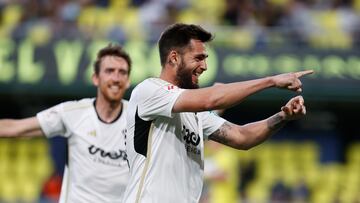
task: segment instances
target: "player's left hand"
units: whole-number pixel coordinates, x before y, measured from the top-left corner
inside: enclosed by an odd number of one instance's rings
[[[281,107],[281,110],[284,114],[284,119],[287,120],[295,120],[300,118],[305,115],[306,115],[306,108],[304,104],[304,100],[302,96],[297,96],[289,100],[285,106]]]

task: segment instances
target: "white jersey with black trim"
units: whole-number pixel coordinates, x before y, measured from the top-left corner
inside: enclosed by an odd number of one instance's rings
[[[127,115],[127,129],[126,146],[130,168],[130,177],[128,185],[124,195],[124,202],[159,203],[189,203],[198,202],[202,191],[204,163],[203,150],[204,140],[221,126],[226,121],[211,112],[191,113],[192,112],[177,113],[172,113],[172,109],[174,104],[181,93],[187,91],[158,78],[150,78],[139,84],[133,91],[129,103]]]
[[[83,99],[78,101],[65,102],[43,111],[37,114],[41,127],[46,136],[50,138],[59,135],[68,138],[68,162],[64,174],[60,200],[61,203],[110,203],[121,202],[129,176],[129,170],[125,148],[125,131],[126,121],[127,101],[122,100],[122,111],[114,122],[110,123],[105,123],[100,120],[95,110],[94,99]]]

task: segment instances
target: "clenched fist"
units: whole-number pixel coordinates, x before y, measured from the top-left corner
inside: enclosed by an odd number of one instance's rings
[[[281,112],[283,115],[285,120],[294,120],[298,119],[306,114],[306,108],[304,104],[304,100],[302,96],[297,96],[289,100],[285,106],[281,107]]]

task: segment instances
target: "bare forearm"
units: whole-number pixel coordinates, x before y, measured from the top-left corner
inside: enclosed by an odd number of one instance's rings
[[[311,70],[292,73],[286,73],[254,80],[212,86],[212,87],[184,91],[178,98],[173,108],[173,113],[182,112],[195,112],[220,109],[227,108],[231,107],[239,103],[244,99],[249,96],[257,92],[270,87],[274,87],[286,89],[298,92],[302,92],[302,84],[299,78],[314,72]]]
[[[283,127],[288,122],[285,118],[282,111],[272,116],[267,119],[266,118],[267,126],[269,130],[270,131],[274,133],[276,132]]]
[[[251,148],[261,143],[282,128],[286,123],[282,114],[278,113],[267,119],[251,123],[241,126],[233,124],[229,122],[225,122],[216,132],[209,136],[209,140],[210,139],[223,144],[237,149],[241,149],[246,150]]]
[[[210,87],[193,90],[188,90],[182,93],[176,102],[173,108],[173,112],[195,112],[211,110],[229,108],[239,103],[247,97],[257,92],[267,88],[273,86],[273,81],[269,78],[263,78],[261,79],[251,80],[243,82],[239,82],[226,84],[218,85]]]
[[[12,119],[1,119],[0,122],[0,137],[16,137],[17,135],[15,128],[15,123],[16,121]]]
[[[44,135],[42,131],[38,122],[35,117],[31,117],[33,118],[21,119],[1,119],[0,122],[0,137],[31,137],[40,136]]]
[[[233,106],[239,103],[249,96],[253,94],[269,87],[274,86],[270,78],[263,78],[261,79],[252,80],[241,82],[232,83],[211,87],[214,88],[213,93],[208,93],[208,98],[210,94],[209,101],[212,101],[211,109],[219,109],[228,108]]]
[[[255,122],[242,126],[241,133],[243,135],[247,137],[243,140],[245,140],[241,147],[245,146],[245,149],[249,149],[255,146],[260,144],[266,140],[274,134],[285,125],[287,121],[285,121],[283,117],[278,113],[266,119],[261,121]]]
[[[247,150],[261,143],[275,133],[285,125],[289,120],[293,120],[298,119],[306,115],[306,109],[304,105],[304,101],[301,96],[297,96],[288,101],[285,106],[281,107],[281,111],[274,115],[264,120],[256,122],[241,126],[233,124],[229,122],[225,122],[219,129],[209,136],[209,138],[217,142],[239,149],[243,149]]]
[[[248,96],[266,88],[272,87],[276,87],[290,90],[300,92],[302,91],[301,87],[302,85],[299,79],[301,76],[313,73],[313,70],[303,71],[292,73],[287,73],[258,79],[235,83],[225,84],[220,88],[216,90],[215,94],[210,95],[216,99],[212,99],[219,102],[214,102],[217,104],[216,109],[223,108],[227,108],[238,103]],[[214,88],[218,86],[214,86]]]

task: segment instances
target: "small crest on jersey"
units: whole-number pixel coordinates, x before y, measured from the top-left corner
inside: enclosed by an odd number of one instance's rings
[[[164,85],[164,89],[168,91],[173,92],[177,90],[179,88],[177,86],[170,84],[165,86]]]
[[[96,137],[96,130],[91,130],[93,131],[90,131],[87,133],[89,136]]]

